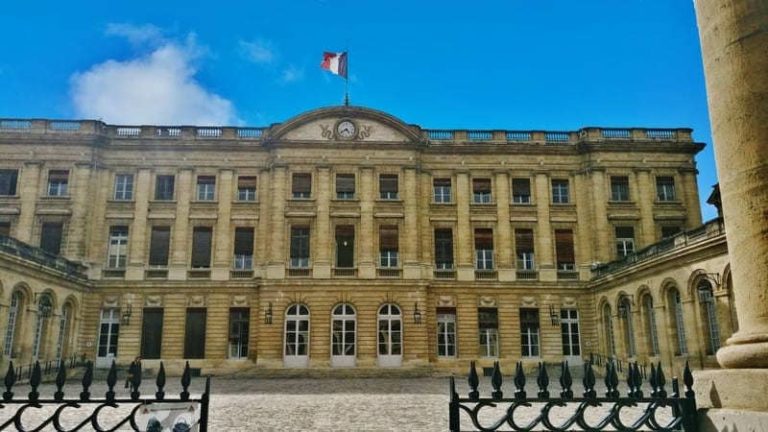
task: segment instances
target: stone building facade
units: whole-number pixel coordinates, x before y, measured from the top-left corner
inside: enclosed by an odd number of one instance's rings
[[[662,271],[687,273],[690,256],[707,257],[703,274],[725,273],[724,235],[716,245],[677,251],[671,265],[634,263],[613,272],[600,265],[671,238],[676,243],[701,226],[694,157],[704,146],[691,140],[691,129],[628,129],[586,128],[570,132],[422,129],[381,112],[361,107],[334,107],[315,110],[267,128],[116,126],[94,121],[0,120],[0,234],[32,246],[37,255],[64,261],[70,271],[56,280],[54,271],[27,272],[34,262],[1,267],[0,335],[16,334],[11,311],[23,309],[31,321],[43,292],[51,292],[53,316],[70,316],[62,345],[103,365],[141,357],[148,362],[162,358],[172,367],[187,360],[211,373],[255,367],[407,367],[464,368],[471,359],[488,366],[493,360],[579,361],[591,352],[615,353],[617,344],[607,345],[601,319],[606,304],[617,321],[618,302],[628,295],[637,303],[645,288],[662,298]],[[54,331],[44,336],[13,337],[3,359],[24,362],[57,355],[57,349],[29,350],[37,339],[56,347]],[[690,301],[689,278],[675,274],[680,292]],[[639,347],[631,358],[658,358]],[[730,303],[723,303],[717,312],[725,315]],[[691,333],[691,345],[705,342]]]

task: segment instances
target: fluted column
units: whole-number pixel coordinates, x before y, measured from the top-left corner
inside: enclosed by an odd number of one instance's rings
[[[468,172],[458,172],[456,175],[456,184],[455,193],[457,212],[456,246],[457,256],[457,280],[474,280],[474,262],[473,257],[474,251],[473,238],[474,238],[470,221],[470,195],[469,176]]]
[[[273,166],[273,184],[271,198],[271,232],[270,236],[271,242],[271,250],[267,270],[267,279],[281,279],[285,277],[285,263],[286,259],[285,244],[285,215],[286,183],[287,185],[286,174],[287,170],[285,166]]]
[[[417,279],[421,277],[419,268],[418,247],[418,243],[419,239],[418,234],[419,203],[418,194],[417,173],[415,168],[411,167],[404,168],[403,195],[404,216],[403,227],[403,231],[400,237],[402,247],[404,279]]]
[[[41,168],[41,162],[25,162],[18,184],[19,185],[20,207],[20,212],[17,225],[14,230],[16,238],[27,243],[31,242],[37,200],[40,194]]]
[[[653,186],[651,180],[650,169],[642,169],[636,169],[637,185],[638,190],[636,199],[638,203],[640,211],[640,232],[638,237],[639,243],[638,249],[656,242],[655,222],[653,216],[653,207],[655,199],[653,191]]]
[[[328,166],[319,166],[317,169],[317,179],[316,183],[317,199],[317,206],[315,234],[315,244],[311,246],[311,255],[313,257],[313,277],[316,278],[326,279],[331,277],[331,253],[332,249],[330,229],[331,225],[330,220],[330,170]]]
[[[373,183],[374,175],[372,167],[366,166],[361,168],[360,173],[360,231],[358,235],[359,239],[358,273],[359,277],[363,279],[373,279],[376,275],[374,260],[375,253],[373,249],[375,238],[378,234],[375,230],[373,219],[374,193],[374,187]]]
[[[217,194],[218,206],[216,226],[214,232],[214,243],[213,265],[211,278],[215,280],[225,280],[229,278],[229,271],[232,267],[232,261],[234,244],[232,240],[233,232],[231,225],[231,215],[232,203],[234,196],[233,184],[234,180],[234,173],[232,169],[224,169],[219,172],[218,179]]]
[[[535,188],[537,211],[537,225],[535,241],[536,247],[535,246],[536,267],[539,272],[539,280],[546,281],[553,281],[557,279],[557,274],[554,263],[553,250],[552,231],[550,219],[550,203],[551,203],[549,178],[545,172],[540,172],[535,174]]]
[[[512,258],[512,245],[510,219],[510,192],[511,186],[508,173],[505,171],[495,173],[495,191],[497,210],[497,226],[494,246],[498,257],[498,277],[500,281],[509,281],[514,280],[515,271]]]
[[[129,230],[129,244],[130,250],[128,255],[129,261],[125,276],[126,280],[141,280],[144,276],[144,268],[146,261],[146,250],[148,207],[150,194],[151,172],[149,169],[143,168],[137,172],[136,178],[134,196],[134,217]]]
[[[189,233],[189,224],[190,202],[192,198],[192,191],[193,183],[192,169],[188,167],[184,167],[179,172],[177,177],[176,206],[176,216],[171,235],[172,239],[171,248],[171,259],[168,278],[174,280],[185,280],[189,266],[188,257],[189,243],[188,239]]]

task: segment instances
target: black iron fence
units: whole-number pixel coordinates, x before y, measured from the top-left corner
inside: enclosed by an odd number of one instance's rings
[[[452,432],[465,431],[599,431],[603,430],[636,431],[642,430],[661,431],[683,430],[688,432],[697,430],[695,397],[692,389],[693,377],[687,363],[683,375],[686,391],[681,397],[677,378],[672,379],[672,393],[668,394],[665,388],[666,378],[661,366],[655,367],[651,364],[648,381],[650,393],[644,393],[641,371],[636,363],[627,365],[626,396],[620,393],[616,366],[612,361],[605,364],[605,395],[600,397],[595,389],[596,381],[592,363],[584,363],[583,392],[581,397],[575,395],[572,389],[573,382],[567,361],[560,365],[560,395],[551,395],[549,389],[550,381],[546,366],[540,363],[536,380],[538,391],[530,397],[525,389],[526,381],[522,363],[517,363],[513,380],[515,389],[512,397],[505,397],[502,388],[502,375],[498,361],[494,365],[491,383],[493,390],[490,397],[481,397],[478,390],[479,378],[473,361],[468,374],[469,393],[467,397],[460,397],[457,392],[454,378],[450,377],[449,427]],[[462,428],[461,418],[468,419],[472,425],[471,429]],[[526,415],[520,409],[528,410]]]
[[[30,380],[34,369],[35,365],[39,363],[42,377],[45,377],[57,373],[58,369],[63,366],[68,369],[73,369],[77,367],[85,366],[86,362],[84,356],[80,355],[74,355],[56,360],[48,360],[41,362],[37,361],[26,365],[22,365],[15,367],[15,373],[17,382],[21,382],[26,380]]]
[[[597,353],[589,353],[589,362],[598,367],[602,367],[611,362],[613,362],[616,367],[617,373],[625,377],[630,370],[630,366],[634,365],[638,367],[642,379],[648,379],[649,363],[645,362],[642,363],[634,362],[614,356],[608,356]]]
[[[106,380],[107,390],[102,398],[92,396],[90,390],[93,383],[93,362],[87,361],[81,382],[82,389],[76,397],[67,397],[64,392],[67,376],[67,366],[65,362],[60,363],[56,373],[54,394],[47,399],[38,392],[44,371],[39,362],[33,366],[29,382],[30,390],[26,397],[15,398],[14,387],[18,379],[14,365],[10,364],[4,379],[5,391],[0,402],[0,430],[34,431],[51,430],[66,432],[85,430],[106,431],[126,430],[160,432],[167,427],[175,431],[207,431],[210,388],[210,377],[206,378],[204,392],[198,397],[192,397],[189,392],[192,376],[189,364],[185,365],[180,381],[182,389],[178,397],[165,397],[166,375],[162,361],[155,380],[156,388],[155,394],[142,395],[140,391],[143,371],[140,363],[133,363],[129,369],[126,384],[130,389],[129,397],[118,397],[114,389],[118,381],[118,372],[114,361],[108,373]],[[77,421],[71,422],[73,410]],[[64,418],[69,417],[69,424]]]

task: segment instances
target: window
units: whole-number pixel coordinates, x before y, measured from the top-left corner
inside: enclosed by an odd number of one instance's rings
[[[110,308],[101,310],[97,350],[97,359],[101,358],[110,360],[116,357],[118,350],[119,328],[120,328],[119,315],[119,309]]]
[[[674,177],[670,176],[660,176],[656,178],[657,197],[658,201],[673,201],[676,199],[675,194],[675,186]]]
[[[66,170],[50,170],[48,180],[48,196],[68,196],[68,180],[69,172]]]
[[[213,201],[215,198],[215,183],[216,179],[215,176],[197,176],[197,201]]]
[[[539,310],[534,308],[525,308],[520,310],[521,338],[522,357],[538,357],[540,353],[539,349],[540,345],[539,336]]]
[[[310,246],[309,227],[291,227],[290,248],[290,268],[309,268],[310,250]]]
[[[155,200],[164,201],[168,201],[173,200],[174,195],[175,183],[175,175],[156,175],[155,194]]]
[[[386,304],[381,306],[378,313],[378,354],[380,358],[390,359],[390,356],[402,356],[402,324],[401,313],[399,307],[393,304]]]
[[[515,243],[517,266],[517,270],[534,270],[535,268],[534,252],[533,233],[533,229],[515,229]]]
[[[51,316],[51,312],[53,309],[53,301],[49,293],[43,293],[38,302],[37,313],[37,317],[32,348],[32,358],[36,360],[46,355],[45,351],[46,351],[49,327],[48,322]]]
[[[46,222],[42,224],[40,244],[41,249],[55,255],[59,255],[62,242],[63,228],[63,224],[59,222]]]
[[[350,225],[340,225],[336,227],[335,235],[336,243],[336,267],[341,268],[354,268],[354,255],[355,237],[354,226]]]
[[[451,178],[439,178],[439,179],[433,179],[434,201],[436,203],[451,203]]]
[[[573,231],[570,229],[556,229],[555,234],[556,257],[557,263],[557,271],[570,272],[575,271],[575,263],[574,248]]]
[[[62,309],[62,313],[58,324],[58,335],[56,345],[56,350],[55,359],[60,360],[63,356],[67,355],[70,336],[69,337],[70,321],[73,307],[69,304],[66,304]]]
[[[337,199],[344,200],[354,199],[355,195],[355,174],[336,174],[336,195]]]
[[[477,270],[493,270],[494,266],[493,257],[494,253],[493,242],[493,231],[490,229],[475,229],[474,233],[476,265],[475,266]]]
[[[209,268],[210,264],[212,239],[212,227],[194,227],[193,231],[192,254],[192,260],[191,264],[193,268]]]
[[[710,355],[715,354],[720,347],[720,333],[718,324],[715,300],[713,293],[712,287],[709,281],[705,279],[701,279],[698,284],[697,291],[699,301],[701,308],[702,321],[706,323],[704,330],[707,343],[706,352]]]
[[[308,308],[305,305],[295,304],[288,308],[286,312],[285,331],[285,340],[284,355],[287,357],[307,357],[309,350],[309,333],[310,317]]]
[[[661,229],[661,235],[662,239],[673,237],[682,232],[682,231],[681,227],[677,226],[662,226]]]
[[[133,199],[133,194],[134,178],[132,174],[115,174],[114,193],[114,199],[128,201]]]
[[[561,309],[560,314],[560,318],[562,346],[563,355],[579,357],[581,355],[580,350],[580,337],[578,311],[575,309]]]
[[[552,180],[552,202],[556,204],[567,204],[570,202],[569,197],[569,184],[568,180]]]
[[[379,176],[379,184],[380,198],[384,200],[398,200],[398,175],[385,175],[383,174]]]
[[[622,258],[634,252],[634,227],[615,227],[616,245],[617,257]]]
[[[530,180],[526,178],[517,178],[512,180],[512,189],[513,203],[518,204],[531,204],[531,193]]]
[[[344,356],[353,358],[356,354],[356,316],[354,308],[348,304],[340,304],[333,309],[332,316],[332,329],[331,333],[332,357]]]
[[[434,233],[435,251],[435,265],[438,270],[449,270],[454,268],[453,246],[452,235],[452,229],[435,229]]]
[[[254,176],[238,176],[238,182],[237,197],[238,201],[256,201],[256,196],[257,178]]]
[[[603,320],[603,335],[605,339],[605,347],[608,355],[613,356],[616,354],[612,320],[612,316],[611,309],[610,305],[606,303],[603,308],[602,316]]]
[[[380,267],[385,268],[389,268],[398,267],[398,243],[399,238],[397,225],[388,225],[386,226],[381,226],[379,234],[380,262]]]
[[[498,313],[496,308],[479,308],[478,312],[479,334],[480,356],[485,357],[499,357],[498,324]]]
[[[249,321],[250,309],[246,308],[231,308],[229,315],[229,358],[238,359],[247,358],[248,354],[249,334]]]
[[[491,203],[491,179],[473,179],[472,183],[473,191],[473,203],[478,204],[486,204]]]
[[[253,268],[254,236],[254,227],[240,227],[235,229],[234,260],[233,267],[237,270],[249,270]]]
[[[151,231],[149,260],[149,267],[167,267],[168,265],[170,238],[170,226],[153,226]]]
[[[200,359],[205,358],[206,321],[207,315],[206,308],[188,308],[186,311],[185,332],[184,353],[184,358],[191,359]]]
[[[311,197],[311,185],[312,179],[311,174],[307,173],[294,173],[292,176],[292,197],[295,199],[307,199]]]
[[[613,176],[610,178],[611,184],[611,201],[630,201],[629,188],[629,181],[627,176]]]
[[[635,356],[636,352],[634,336],[634,327],[631,302],[628,297],[623,297],[619,302],[618,308],[619,310],[619,315],[623,324],[624,339],[626,350],[626,355],[630,358]]]
[[[11,224],[10,222],[0,221],[0,235],[5,236],[10,236],[11,228]]]
[[[655,356],[659,355],[659,347],[653,300],[650,294],[646,294],[643,298],[643,307],[645,318],[646,329],[648,338],[648,351],[651,356]]]
[[[141,355],[142,359],[160,359],[161,355],[163,322],[163,308],[144,308],[143,311],[141,349]]]
[[[17,192],[18,170],[8,169],[0,169],[0,196],[15,196]]]
[[[678,290],[673,288],[668,291],[668,303],[670,306],[671,314],[670,319],[674,324],[673,328],[674,336],[674,340],[677,342],[675,355],[683,355],[687,354],[687,343],[684,322],[682,301]]]
[[[127,255],[128,231],[128,226],[114,226],[110,228],[109,236],[108,259],[108,268],[115,269],[123,269],[126,267]]]
[[[437,308],[437,353],[438,357],[456,357],[456,316],[455,309],[451,308]]]
[[[4,355],[9,358],[14,356],[14,342],[17,331],[17,323],[19,320],[19,316],[22,312],[24,310],[22,306],[23,300],[23,294],[19,291],[14,291],[11,297],[9,308],[4,344]]]

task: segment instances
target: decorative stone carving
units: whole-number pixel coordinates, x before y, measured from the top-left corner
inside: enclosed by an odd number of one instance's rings
[[[562,297],[562,306],[564,307],[571,308],[575,308],[577,305],[577,301],[575,297],[566,296],[568,297]]]
[[[108,308],[114,307],[118,307],[119,303],[119,297],[116,295],[112,295],[108,296],[105,296],[103,300],[103,307]]]
[[[243,295],[234,295],[232,298],[232,303],[231,301],[232,306],[235,306],[240,307],[249,305],[248,304],[248,300],[247,296]]]
[[[145,298],[145,306],[152,307],[158,307],[162,306],[163,303],[163,299],[161,295],[147,295]]]
[[[527,307],[535,307],[537,304],[536,298],[533,296],[522,296],[521,299],[522,306]]]
[[[205,296],[201,295],[193,295],[188,297],[188,306],[193,307],[204,307],[205,305]]]
[[[456,304],[455,299],[453,296],[439,296],[437,300],[437,306],[440,307],[455,307]]]
[[[478,300],[478,306],[481,307],[495,307],[497,306],[497,302],[495,297],[489,296],[480,296]]]

